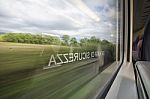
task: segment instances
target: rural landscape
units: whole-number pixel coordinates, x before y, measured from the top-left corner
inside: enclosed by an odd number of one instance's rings
[[[65,98],[66,97],[70,97],[88,82],[91,80],[111,63],[115,60],[115,45],[110,42],[106,40],[102,40],[98,39],[94,36],[89,38],[85,38],[78,40],[74,37],[69,37],[68,35],[64,35],[60,38],[58,37],[43,35],[36,35],[29,33],[6,33],[0,35],[0,98],[5,99],[18,99],[16,98],[23,99],[28,99],[28,97],[33,98],[40,99],[44,97],[46,99],[58,99],[61,97]],[[50,54],[67,53],[92,52],[93,51],[104,51],[104,55],[101,57],[95,57],[88,59],[65,64],[61,64],[61,66],[53,68],[47,69],[43,69],[44,66],[47,66],[50,59]]]
[[[119,14],[118,10],[117,1],[111,0],[43,0],[0,0],[0,99],[93,99],[100,90],[113,74],[112,74],[116,69],[114,65],[119,56],[118,54],[116,57],[116,53],[120,45],[118,45],[119,41],[119,36],[120,28],[118,24],[119,19],[118,14]]]

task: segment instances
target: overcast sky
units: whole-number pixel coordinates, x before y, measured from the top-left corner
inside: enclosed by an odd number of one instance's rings
[[[103,39],[107,39],[109,40],[116,36],[116,19],[117,15],[116,6],[116,0],[0,0],[0,32],[25,32],[40,33],[52,35],[57,36],[61,36],[65,34],[75,37],[79,39],[84,37],[88,37],[95,36],[98,38]]]

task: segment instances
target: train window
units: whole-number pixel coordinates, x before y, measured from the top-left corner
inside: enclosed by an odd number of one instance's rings
[[[119,55],[118,43],[119,39],[118,35],[118,16],[117,18],[118,11],[118,7],[117,0],[0,0],[0,98],[29,99],[37,99],[42,98],[55,99],[70,98],[84,86],[95,77],[117,60]]]

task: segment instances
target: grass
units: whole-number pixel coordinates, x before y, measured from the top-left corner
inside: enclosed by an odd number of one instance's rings
[[[73,93],[77,92],[80,88],[98,74],[99,62],[96,58],[74,62],[73,63],[63,64],[61,67],[53,68],[47,70],[43,70],[43,66],[47,65],[49,61],[50,55],[55,53],[59,53],[69,52],[70,48],[64,46],[46,45],[25,44],[15,43],[0,42],[0,99],[53,99],[67,99],[73,95]]]
[[[61,47],[59,50],[59,47],[54,45],[43,45],[27,44],[10,43],[8,43],[0,42],[0,64],[1,68],[0,70],[0,74],[3,74],[21,70],[28,69],[38,68],[44,66],[48,64],[49,60],[51,54],[59,52],[60,50],[63,51],[67,51],[70,49],[66,47]],[[44,48],[44,52],[43,50]]]

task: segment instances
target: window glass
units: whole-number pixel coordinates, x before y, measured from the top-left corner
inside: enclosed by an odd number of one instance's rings
[[[116,56],[117,34],[117,7],[116,0],[0,0],[0,98],[29,99],[47,99],[56,99],[69,98],[97,75],[99,74],[106,68],[111,64],[116,61]]]

